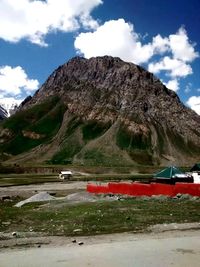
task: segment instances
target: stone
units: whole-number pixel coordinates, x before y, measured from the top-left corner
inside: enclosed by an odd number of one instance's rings
[[[82,229],[74,229],[73,232],[75,233],[82,232]]]

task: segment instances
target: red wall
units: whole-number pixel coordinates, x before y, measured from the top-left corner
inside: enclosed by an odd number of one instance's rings
[[[189,185],[186,183],[176,183],[174,193],[175,191],[175,196],[178,193],[185,194],[189,194],[195,196],[200,196],[200,184],[189,184]]]
[[[88,184],[87,187],[87,191],[91,193],[97,193],[95,194],[101,193],[99,194],[104,193],[109,193],[107,184],[106,186],[102,185]]]
[[[170,197],[177,195],[178,193],[185,194],[189,194],[195,196],[200,196],[200,184],[178,183],[174,185],[161,184],[157,183],[146,184],[138,183],[109,183],[105,185],[88,184],[87,187],[87,191],[91,193],[102,194],[110,193],[115,194],[122,194],[134,196],[144,196],[161,195],[172,196]]]
[[[174,192],[174,187],[175,187],[174,185],[162,184],[156,183],[152,183],[151,186],[152,191],[152,195],[162,195],[171,196],[171,197],[175,195]]]

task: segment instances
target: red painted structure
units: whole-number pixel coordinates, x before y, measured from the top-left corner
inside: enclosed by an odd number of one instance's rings
[[[185,194],[189,194],[193,196],[200,196],[200,184],[186,183],[177,183],[174,185],[163,184],[155,183],[148,184],[136,183],[110,183],[102,185],[92,184],[88,184],[87,187],[87,191],[91,193],[100,194],[121,194],[133,196],[145,196],[160,195],[164,195],[172,197],[177,195],[178,193]]]

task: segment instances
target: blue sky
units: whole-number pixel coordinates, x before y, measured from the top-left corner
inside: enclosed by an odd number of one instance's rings
[[[200,36],[199,32],[200,24],[200,0],[185,1],[175,0],[103,0],[48,0],[44,1],[22,0],[0,0],[0,103],[10,103],[23,100],[26,96],[34,94],[35,90],[39,88],[52,72],[56,68],[74,56],[79,55],[87,57],[107,55],[118,56],[124,60],[141,65],[152,72],[166,84],[168,88],[176,91],[182,101],[200,114]]]

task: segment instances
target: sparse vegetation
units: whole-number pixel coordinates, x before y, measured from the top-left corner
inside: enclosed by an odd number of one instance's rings
[[[73,159],[73,156],[80,151],[81,147],[79,144],[74,144],[70,146],[69,144],[65,144],[64,147],[53,156],[50,162],[53,164],[61,164],[72,163]]]
[[[178,200],[171,199],[167,200],[145,200],[141,198],[136,199],[125,199],[122,201],[103,202],[89,203],[81,203],[81,204],[54,206],[53,202],[46,205],[36,204],[29,204],[19,209],[20,208],[13,207],[14,202],[0,202],[0,231],[12,232],[13,231],[29,231],[30,227],[36,232],[41,232],[48,235],[86,235],[112,233],[129,231],[140,232],[146,231],[148,226],[161,223],[168,223],[199,222],[200,218],[199,210],[200,208],[200,201]],[[78,232],[74,232],[75,229],[82,229]]]
[[[78,138],[78,133],[76,133],[68,138],[62,145],[60,148],[60,150],[54,154],[50,162],[53,164],[61,164],[72,163],[74,155],[75,155],[81,150],[82,146],[83,146],[79,137]]]
[[[112,167],[121,166],[129,166],[132,164],[130,164],[125,161],[120,153],[118,154],[115,152],[114,151],[110,153],[107,152],[102,149],[102,150],[94,148],[94,149],[87,150],[82,153],[81,158],[82,159],[83,159],[85,164],[91,166],[114,166]]]
[[[57,96],[53,96],[55,97],[50,98],[44,102],[40,104],[35,105],[29,109],[24,112],[22,111],[18,112],[6,120],[2,125],[5,129],[6,128],[13,130],[13,132],[17,133],[33,124],[39,120],[44,116],[51,111],[51,109],[55,107],[55,105],[59,102],[59,98]]]
[[[90,122],[86,124],[82,127],[83,139],[86,141],[88,141],[96,138],[102,135],[109,127],[109,125],[103,125],[99,124],[96,122]]]
[[[30,130],[40,134],[43,134],[49,137],[54,135],[59,129],[60,126],[62,122],[64,111],[65,113],[65,108],[63,104],[62,103],[58,103],[55,107],[51,108],[53,109],[51,110],[38,121],[29,128]]]
[[[0,174],[0,187],[12,186],[25,185],[38,184],[48,182],[58,182],[58,175],[52,174],[12,174]]]
[[[3,123],[3,127],[11,130],[14,134],[10,140],[0,146],[0,151],[6,152],[10,154],[15,155],[19,154],[48,141],[52,137],[54,136],[59,129],[62,122],[63,117],[65,109],[64,105],[60,102],[58,97],[53,97],[44,102],[29,109],[24,112],[19,112],[7,120]],[[24,130],[29,132],[33,132],[37,134],[42,134],[41,138],[34,139],[23,135]]]
[[[40,144],[45,140],[42,139],[36,140],[25,137],[20,133],[14,137],[11,141],[7,143],[3,146],[5,151],[10,154],[15,155],[19,154],[23,152],[27,151],[32,148]]]
[[[150,137],[145,137],[142,133],[133,135],[133,134],[127,132],[127,130],[121,127],[118,131],[117,134],[117,145],[122,149],[132,150],[133,149],[146,150],[150,148]]]
[[[153,165],[152,159],[152,155],[147,151],[136,150],[132,151],[128,151],[129,154],[132,159],[139,164],[141,164],[141,165],[145,163],[145,164],[152,165]]]
[[[47,174],[41,174],[43,173],[35,174],[31,173],[11,174],[0,174],[0,187],[26,185],[36,184],[48,182],[58,182],[58,171],[57,173]],[[71,181],[97,181],[104,182],[115,181],[128,180],[137,181],[148,182],[149,180],[152,176],[151,174],[131,174],[125,173],[115,174],[117,173],[109,174],[94,174],[90,173],[92,174],[85,176],[77,174],[73,176],[70,180]]]
[[[119,147],[123,150],[126,150],[132,159],[139,164],[151,165],[153,164],[152,160],[152,156],[150,152],[151,143],[150,140],[150,136],[146,137],[141,134],[135,135],[128,133],[125,129],[121,128],[120,128],[117,133],[116,142]]]
[[[70,121],[67,126],[66,132],[65,136],[68,137],[73,134],[76,129],[82,124],[80,120],[80,119],[75,116],[70,120]]]
[[[105,160],[105,155],[102,154],[102,152],[98,151],[95,149],[91,150],[87,150],[84,155],[84,157],[86,160],[94,162],[94,166],[95,164],[99,165],[103,165],[103,164],[106,159]]]

